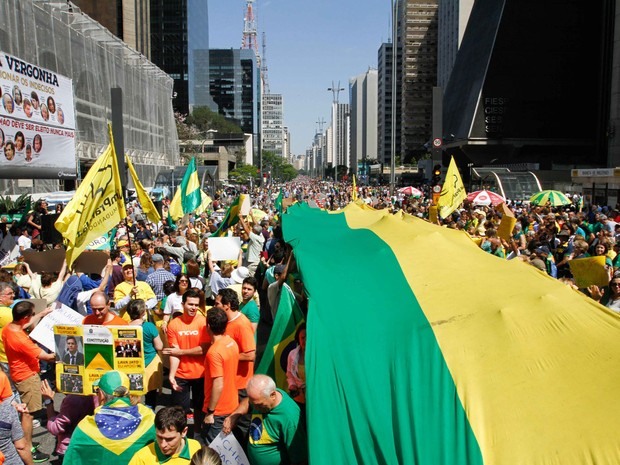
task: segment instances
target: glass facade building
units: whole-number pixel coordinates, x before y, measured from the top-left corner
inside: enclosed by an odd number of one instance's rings
[[[207,0],[151,0],[151,60],[174,79],[174,91],[176,96],[173,101],[175,110],[185,114],[190,113],[193,107],[209,106],[209,84],[208,73],[209,65],[208,10]]]
[[[260,95],[260,75],[254,50],[244,49],[211,49],[209,60],[209,86],[211,102],[208,106],[211,110],[220,114],[240,127],[244,133],[256,136],[258,132],[258,122]]]

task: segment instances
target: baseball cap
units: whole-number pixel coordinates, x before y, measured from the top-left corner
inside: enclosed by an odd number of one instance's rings
[[[129,379],[126,374],[116,370],[113,370],[106,373],[99,379],[93,382],[93,386],[99,387],[103,392],[109,395],[120,395],[124,396],[127,395],[130,388],[130,384]]]
[[[535,253],[539,254],[540,253],[546,254],[549,255],[550,253],[550,251],[548,247],[546,246],[542,246],[535,249]]]
[[[159,263],[160,262],[164,262],[163,256],[161,254],[157,254],[157,253],[152,255],[152,261],[155,262]]]
[[[117,247],[119,248],[128,246],[129,244],[127,240],[121,240],[117,242]]]
[[[249,276],[249,272],[248,268],[244,267],[238,267],[231,273],[231,277],[236,283],[241,284],[243,283],[243,280]]]

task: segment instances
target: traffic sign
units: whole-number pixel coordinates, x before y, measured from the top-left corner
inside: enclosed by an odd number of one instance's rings
[[[437,148],[441,147],[442,145],[442,139],[440,138],[435,138],[433,141],[433,146]]]

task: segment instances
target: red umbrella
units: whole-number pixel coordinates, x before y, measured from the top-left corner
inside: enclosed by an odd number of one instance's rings
[[[467,197],[468,201],[475,205],[491,205],[495,206],[505,202],[505,199],[500,195],[490,191],[485,190],[481,190],[470,193]]]
[[[423,194],[420,190],[416,188],[411,186],[401,188],[397,191],[402,194],[417,197],[421,197],[424,195]]]

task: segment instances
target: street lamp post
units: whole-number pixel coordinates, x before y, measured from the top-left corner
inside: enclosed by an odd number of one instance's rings
[[[397,72],[397,22],[398,14],[397,10],[398,6],[398,0],[391,0],[392,28],[392,58],[391,81],[392,100],[391,101],[391,152],[390,175],[390,195],[393,196],[395,191],[395,165],[396,143],[396,112],[397,88],[396,84]]]
[[[332,113],[333,135],[334,169],[334,182],[336,183],[338,179],[337,167],[338,165],[338,159],[337,148],[338,144],[336,134],[340,135],[340,132],[335,130],[335,126],[337,125],[337,121],[336,121],[338,113],[339,95],[340,91],[346,90],[340,86],[340,81],[338,81],[337,87],[332,80],[332,86],[326,90],[333,92],[333,104],[334,108]]]

